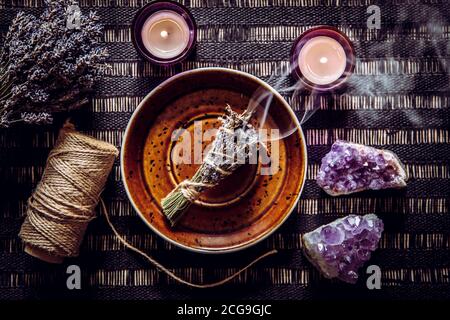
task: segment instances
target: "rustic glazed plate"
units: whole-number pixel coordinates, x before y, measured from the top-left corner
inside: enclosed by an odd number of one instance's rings
[[[278,228],[295,208],[304,183],[307,160],[305,140],[297,119],[287,102],[272,88],[261,80],[249,74],[224,68],[204,68],[181,73],[167,80],[147,95],[139,105],[131,118],[125,133],[121,154],[121,172],[126,191],[131,202],[138,213],[150,228],[165,239],[178,246],[194,251],[208,253],[223,253],[246,248],[264,239]],[[235,111],[244,111],[256,90],[273,95],[264,125],[255,120],[254,125],[269,129],[280,129],[283,133],[286,127],[294,125],[292,134],[278,141],[279,155],[278,169],[274,175],[261,175],[261,165],[251,164],[244,165],[214,188],[204,193],[180,220],[175,228],[170,227],[162,212],[160,201],[180,182],[193,176],[199,164],[174,164],[170,156],[179,141],[172,141],[172,133],[181,127],[192,133],[201,121],[201,131],[221,126],[218,117],[223,114],[225,106],[229,104]]]

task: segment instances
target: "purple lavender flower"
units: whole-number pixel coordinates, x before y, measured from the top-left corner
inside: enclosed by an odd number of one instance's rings
[[[3,42],[3,50],[0,56],[0,112],[1,118],[0,127],[19,121],[23,112],[30,112],[41,116],[24,118],[40,123],[45,122],[51,118],[42,114],[70,110],[81,106],[80,101],[84,101],[93,88],[94,83],[104,72],[107,67],[105,60],[108,54],[99,41],[102,34],[102,27],[99,23],[99,18],[96,14],[91,12],[85,15],[80,15],[80,27],[71,29],[66,27],[69,12],[66,10],[77,2],[73,0],[46,0],[46,7],[43,13],[38,17],[21,12],[15,17]]]
[[[36,125],[45,124],[51,124],[53,121],[51,114],[43,112],[37,113],[24,112],[21,114],[21,118],[25,123],[30,124],[38,124]]]

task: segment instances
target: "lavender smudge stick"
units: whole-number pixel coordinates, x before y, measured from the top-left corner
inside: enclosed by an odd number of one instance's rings
[[[225,109],[225,115],[221,118],[222,124],[210,149],[201,165],[192,178],[183,181],[163,199],[161,201],[163,212],[173,227],[181,217],[198,198],[202,192],[219,184],[220,181],[234,172],[239,166],[243,164],[243,160],[248,159],[255,154],[255,147],[258,140],[258,136],[256,130],[248,123],[253,113],[247,109],[241,114],[234,112],[228,104]]]

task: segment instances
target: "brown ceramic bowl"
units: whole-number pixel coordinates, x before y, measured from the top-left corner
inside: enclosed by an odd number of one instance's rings
[[[198,252],[209,253],[222,253],[234,251],[248,247],[267,237],[281,225],[295,208],[304,184],[307,161],[305,139],[296,116],[287,103],[274,89],[261,80],[247,73],[223,68],[204,68],[181,73],[165,81],[146,96],[136,109],[127,126],[121,152],[121,173],[127,194],[136,211],[151,229],[168,241],[183,248]],[[214,188],[204,193],[180,220],[175,228],[171,227],[162,212],[160,201],[180,182],[193,176],[200,164],[173,164],[170,154],[177,143],[170,140],[175,129],[184,128],[190,132],[194,131],[194,121],[201,121],[203,129],[218,128],[220,124],[218,117],[222,114],[227,103],[236,111],[242,111],[247,107],[249,99],[256,90],[273,94],[273,99],[263,128],[272,129],[285,128],[294,124],[293,133],[279,141],[279,170],[271,176],[261,174],[261,165],[251,164],[244,165]]]

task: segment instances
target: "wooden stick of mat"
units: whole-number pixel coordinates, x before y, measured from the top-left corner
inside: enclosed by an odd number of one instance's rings
[[[104,199],[100,199],[101,204],[104,215],[108,224],[111,228],[114,234],[125,247],[137,253],[145,258],[157,268],[162,272],[178,282],[186,285],[191,287],[200,288],[210,288],[220,286],[230,281],[248,269],[261,260],[278,252],[277,251],[276,248],[261,255],[255,259],[246,266],[238,271],[227,277],[219,281],[206,284],[198,284],[190,282],[181,278],[171,271],[162,265],[157,261],[153,258],[144,252],[130,244],[121,236],[113,225],[111,221],[105,204],[103,200]]]

